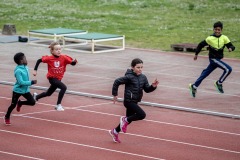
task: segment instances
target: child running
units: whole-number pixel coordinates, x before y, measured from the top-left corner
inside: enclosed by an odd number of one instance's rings
[[[36,76],[38,67],[41,62],[46,63],[47,63],[48,67],[47,79],[49,80],[50,85],[49,89],[45,92],[40,93],[42,94],[37,95],[37,93],[34,93],[34,99],[37,101],[42,98],[47,96],[51,96],[56,89],[59,88],[60,90],[58,97],[57,104],[55,108],[58,111],[64,111],[64,109],[62,105],[61,104],[63,97],[67,89],[66,85],[62,82],[61,81],[65,73],[67,64],[76,65],[77,61],[76,59],[74,60],[70,57],[61,53],[61,47],[59,43],[57,42],[52,42],[49,47],[52,55],[48,55],[44,56],[40,59],[37,60],[34,70],[33,75]]]
[[[29,72],[27,64],[27,60],[24,54],[25,53],[19,52],[20,53],[16,53],[14,57],[14,60],[17,65],[14,71],[14,75],[16,79],[16,83],[14,84],[13,89],[11,105],[10,105],[4,118],[4,121],[6,125],[11,125],[10,120],[10,116],[14,108],[17,106],[17,110],[19,113],[22,106],[23,105],[31,105],[31,106],[35,105],[35,101],[30,91],[29,87],[32,85],[37,83],[37,80],[29,80]],[[23,101],[19,100],[20,96],[23,96],[26,100],[27,101]]]
[[[204,46],[209,46],[209,62],[210,62],[207,68],[203,70],[201,74],[194,84],[189,83],[190,94],[194,97],[196,96],[197,90],[197,89],[203,80],[213,71],[217,68],[219,68],[223,70],[223,72],[219,79],[220,80],[215,81],[214,84],[216,88],[219,93],[224,93],[222,84],[232,71],[232,68],[227,64],[221,60],[224,56],[223,52],[226,45],[226,48],[227,46],[229,52],[233,51],[236,49],[235,48],[227,36],[221,34],[223,28],[223,24],[219,21],[215,23],[214,22],[213,29],[214,33],[201,42],[199,44],[196,50],[195,57],[194,55],[194,60],[197,60],[198,55],[201,50]]]
[[[131,65],[131,69],[127,69],[125,76],[116,79],[113,85],[112,91],[113,99],[114,104],[117,100],[118,92],[119,85],[125,84],[124,98],[124,102],[123,103],[126,109],[126,116],[122,116],[120,119],[120,123],[116,128],[109,131],[109,132],[112,137],[114,142],[119,143],[120,143],[120,141],[118,137],[119,132],[121,131],[125,133],[126,133],[127,129],[127,126],[133,121],[143,120],[146,116],[146,113],[142,110],[138,104],[141,100],[143,96],[143,90],[147,93],[154,91],[159,83],[157,79],[156,78],[152,84],[153,85],[149,85],[147,78],[144,74],[142,74],[143,65],[143,61],[141,59],[137,58],[132,60]]]

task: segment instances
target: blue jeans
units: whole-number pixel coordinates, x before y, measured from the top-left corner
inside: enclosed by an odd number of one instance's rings
[[[224,81],[229,75],[232,71],[232,68],[227,64],[224,62],[220,60],[222,59],[215,59],[209,58],[209,62],[210,62],[207,68],[203,70],[201,74],[194,84],[194,86],[198,87],[205,78],[213,71],[217,68],[221,68],[223,70],[223,74],[221,76],[218,81],[220,84],[224,82]]]

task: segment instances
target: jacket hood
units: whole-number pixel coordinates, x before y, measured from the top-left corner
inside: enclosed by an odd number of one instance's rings
[[[125,76],[131,74],[136,76],[138,75],[134,72],[133,71],[132,69],[127,69],[126,74],[125,72]]]

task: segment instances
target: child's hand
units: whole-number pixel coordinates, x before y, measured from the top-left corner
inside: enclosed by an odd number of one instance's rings
[[[228,51],[231,52],[232,52],[232,48],[228,48]]]
[[[158,82],[157,77],[152,84],[153,87],[157,87],[157,85],[159,84],[159,80]]]
[[[75,59],[72,61],[77,63],[78,62],[77,59]]]
[[[194,60],[197,60],[197,57],[199,56],[195,55],[194,58]]]
[[[37,80],[32,80],[32,84],[37,84]]]
[[[115,104],[117,100],[117,96],[114,96],[113,99],[113,103]]]
[[[35,69],[33,72],[33,76],[36,76],[37,75],[37,71]]]

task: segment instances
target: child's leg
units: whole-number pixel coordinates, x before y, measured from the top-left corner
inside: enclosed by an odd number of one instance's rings
[[[126,115],[128,123],[129,124],[133,121],[143,120],[146,116],[146,114],[142,109],[137,103],[129,102],[124,102],[124,106],[125,106],[127,110],[126,111]]]
[[[128,109],[129,107],[128,108],[128,103],[131,104],[129,103],[131,102],[126,103],[125,101],[124,104],[124,105],[126,109],[126,117],[128,117],[136,113],[130,109]],[[121,130],[120,126],[120,122],[119,124],[115,129],[117,133],[118,131],[118,134]],[[128,123],[132,123],[130,122],[128,121]]]
[[[230,74],[232,71],[232,70],[231,66],[230,66],[224,62],[220,60],[216,59],[215,60],[215,61],[219,68],[220,68],[225,71],[223,73],[221,76],[218,81],[219,84],[222,84],[225,80]]]
[[[28,93],[21,95],[25,98],[26,98],[27,101],[20,101],[21,105],[31,105],[31,106],[35,105],[35,101],[33,97],[29,91]]]
[[[9,107],[7,112],[5,116],[5,118],[9,119],[12,111],[16,106],[17,103],[19,98],[21,95],[21,94],[14,92],[13,91],[11,105]]]
[[[54,78],[55,79],[51,79],[51,83],[52,85],[55,84],[53,85],[60,89],[59,95],[58,96],[57,105],[60,104],[61,104],[61,102],[65,93],[67,89],[66,85],[59,80]]]
[[[37,95],[36,97],[36,101],[42,98],[49,96],[51,96],[57,88],[57,87],[53,82],[52,84],[52,79],[49,79],[50,84],[51,84],[49,88],[46,92],[42,92],[42,93]]]
[[[217,64],[216,66],[215,63],[211,60],[210,59],[210,63],[206,69],[204,69],[199,77],[193,85],[196,87],[198,87],[205,78],[213,71],[217,68]]]
[[[141,120],[145,118],[146,116],[146,114],[140,107],[137,103],[129,102],[124,102],[124,106],[126,107],[126,116],[128,124],[129,124],[133,121]],[[121,131],[120,124],[115,128],[116,132],[120,132]]]

